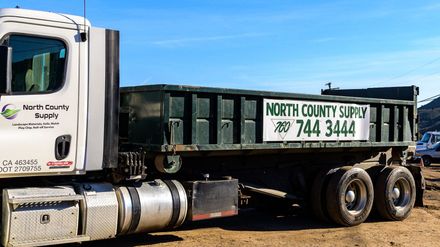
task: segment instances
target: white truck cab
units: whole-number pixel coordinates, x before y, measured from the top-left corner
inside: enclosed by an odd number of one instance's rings
[[[423,161],[423,163],[425,166],[429,166],[431,165],[433,161],[438,161],[440,158],[440,142],[437,142],[429,148],[420,149],[416,151],[416,157],[420,157]]]
[[[440,142],[440,132],[434,131],[429,131],[425,133],[424,133],[421,139],[417,143],[416,149],[418,150],[431,149],[433,146],[435,144],[439,142]]]
[[[20,9],[0,9],[0,43],[2,47],[2,61],[9,66],[2,66],[7,69],[1,73],[7,83],[0,84],[0,146],[1,154],[0,177],[65,174],[82,174],[89,170],[99,170],[103,168],[104,157],[112,159],[111,155],[104,155],[105,131],[115,132],[111,125],[104,127],[105,119],[112,111],[106,111],[106,107],[113,98],[108,96],[111,90],[118,87],[117,56],[117,49],[112,52],[108,45],[117,43],[118,32],[91,27],[90,23],[82,17]],[[109,60],[109,54],[116,54]],[[94,56],[88,56],[92,52]]]

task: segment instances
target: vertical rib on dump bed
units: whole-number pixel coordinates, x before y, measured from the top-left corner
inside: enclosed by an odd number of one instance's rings
[[[305,148],[360,148],[373,147],[377,148],[402,147],[413,145],[416,133],[416,99],[417,87],[383,88],[377,88],[375,95],[394,95],[384,99],[363,98],[373,96],[365,91],[350,92],[345,90],[344,96],[326,95],[312,95],[257,91],[225,89],[169,85],[152,85],[150,86],[128,87],[122,89],[121,96],[121,138],[129,143],[143,146],[150,151],[161,152],[213,151],[242,150],[271,150],[288,149],[292,151]],[[370,105],[370,122],[369,141],[311,141],[263,142],[263,99],[297,100],[342,103]],[[401,97],[395,94],[395,90],[406,91],[405,95]],[[412,97],[408,96],[409,91],[413,92]],[[359,97],[345,97],[352,95]]]

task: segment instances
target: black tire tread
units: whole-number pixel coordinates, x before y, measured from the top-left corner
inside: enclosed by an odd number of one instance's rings
[[[424,166],[428,166],[427,167],[431,166],[432,162],[432,158],[430,156],[426,155],[422,157],[424,165]]]
[[[354,226],[360,224],[366,220],[371,210],[373,205],[374,195],[374,191],[373,184],[368,174],[365,170],[358,168],[347,167],[343,167],[337,171],[331,178],[326,192],[327,196],[327,209],[330,217],[335,223],[346,226]],[[339,192],[340,186],[346,174],[347,174],[356,172],[360,173],[360,177],[365,179],[365,181],[367,188],[367,194],[371,197],[367,199],[367,204],[364,210],[359,219],[353,220],[345,216],[340,209],[339,199]]]
[[[406,219],[410,215],[415,202],[416,193],[415,186],[415,182],[413,177],[411,173],[407,168],[399,166],[392,166],[390,167],[386,167],[379,175],[376,180],[375,187],[375,207],[380,216],[387,220],[400,221]],[[399,175],[397,174],[402,174],[407,177],[407,179],[410,184],[412,192],[411,197],[410,204],[408,209],[403,216],[397,216],[393,211],[393,210],[388,202],[386,191],[388,181],[393,178],[391,177]]]
[[[327,210],[330,218],[336,223],[342,225],[347,225],[342,221],[338,215],[339,215],[338,209],[337,208],[337,204],[333,202],[335,201],[330,199],[335,197],[335,195],[333,195],[340,180],[345,173],[353,167],[342,167],[333,175],[327,187],[327,192],[326,190],[327,198],[326,204],[327,206]]]

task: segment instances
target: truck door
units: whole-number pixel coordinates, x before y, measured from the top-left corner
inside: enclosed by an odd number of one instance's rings
[[[2,23],[0,34],[1,43],[12,48],[12,83],[10,92],[1,94],[0,100],[0,177],[9,176],[20,176],[24,174],[31,174],[68,173],[75,169],[76,163],[79,93],[80,87],[79,60],[81,43],[78,38],[77,26],[64,24],[59,27],[52,25],[43,25],[31,24],[29,20],[25,22],[6,22]]]

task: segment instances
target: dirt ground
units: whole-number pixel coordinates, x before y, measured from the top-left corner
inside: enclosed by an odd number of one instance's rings
[[[277,216],[264,214],[253,211],[248,211],[236,217],[200,222],[188,224],[176,231],[131,236],[110,240],[86,243],[82,246],[153,246],[157,247],[180,246],[250,246],[254,247],[261,246],[364,246],[440,246],[440,164],[424,169],[428,189],[425,194],[425,208],[415,208],[409,218],[402,222],[382,221],[378,219],[370,219],[366,222],[358,226],[349,228],[318,222],[308,215],[303,213],[296,216]]]

